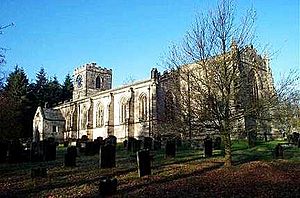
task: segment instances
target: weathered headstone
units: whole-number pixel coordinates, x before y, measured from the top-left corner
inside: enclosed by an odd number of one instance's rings
[[[153,139],[150,137],[145,137],[144,140],[143,144],[144,142],[144,149],[152,150],[152,145]]]
[[[214,143],[214,149],[219,150],[221,149],[221,137],[216,137]]]
[[[44,167],[39,167],[37,168],[31,168],[31,178],[44,177],[42,178],[47,177],[47,169]]]
[[[99,195],[105,197],[105,196],[114,194],[117,190],[117,179],[115,178],[102,177],[101,179],[100,177],[99,190]]]
[[[115,162],[116,151],[116,147],[112,145],[108,144],[109,145],[105,145],[101,147],[100,146],[99,159],[99,163],[101,168],[111,168],[115,167],[116,163]]]
[[[275,148],[275,149],[274,153],[276,158],[283,158],[283,148],[281,144],[277,144]]]
[[[151,175],[151,168],[150,157],[149,150],[142,150],[137,152],[137,161],[139,177],[142,177],[146,175]]]
[[[67,152],[64,157],[65,157],[65,166],[68,167],[72,167],[76,166],[76,160],[77,152],[77,148],[74,146],[69,147],[67,148]]]
[[[166,153],[166,157],[175,157],[176,151],[176,146],[175,141],[167,141],[165,149]]]
[[[206,137],[204,140],[204,153],[205,157],[211,157],[212,155],[212,139],[210,137]]]

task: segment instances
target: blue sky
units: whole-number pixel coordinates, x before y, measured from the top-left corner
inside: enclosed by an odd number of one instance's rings
[[[76,67],[89,62],[96,62],[101,66],[113,69],[113,86],[117,87],[130,78],[139,80],[149,78],[151,67],[157,67],[162,72],[164,68],[160,67],[162,58],[167,51],[168,47],[171,43],[180,41],[190,26],[197,13],[205,12],[215,5],[215,1],[207,0],[145,0],[141,1],[137,0],[85,0],[67,1],[53,0],[49,1],[43,0],[0,0],[0,24],[4,25],[13,22],[15,26],[5,30],[4,34],[0,36],[0,46],[11,49],[6,53],[7,63],[5,67],[5,71],[11,71],[16,64],[24,68],[30,79],[34,81],[36,73],[43,66],[50,77],[56,75],[61,82],[67,73],[71,74]],[[299,68],[299,0],[236,0],[238,13],[241,13],[253,5],[257,12],[256,33],[259,47],[267,45],[272,55],[271,65],[276,82],[279,78],[279,74],[287,71],[291,68]]]

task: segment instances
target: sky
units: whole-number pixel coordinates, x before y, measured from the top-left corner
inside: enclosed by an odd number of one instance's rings
[[[142,80],[150,77],[151,68],[156,67],[162,72],[164,68],[162,61],[172,42],[180,42],[194,20],[197,13],[204,13],[215,6],[216,1],[208,0],[89,0],[50,0],[0,0],[0,25],[5,25],[13,22],[15,26],[5,29],[0,38],[0,46],[7,48],[5,71],[10,72],[17,65],[23,68],[32,82],[40,68],[44,67],[49,77],[57,76],[61,83],[67,74],[72,74],[74,69],[86,63],[95,62],[102,67],[111,68],[113,72],[113,87],[117,87],[130,80]],[[237,15],[241,14],[253,5],[257,13],[256,28],[256,43],[259,48],[266,46],[271,55],[271,66],[275,82],[279,81],[281,75],[285,73],[290,69],[299,69],[299,49],[300,45],[299,38],[299,0],[235,0]]]

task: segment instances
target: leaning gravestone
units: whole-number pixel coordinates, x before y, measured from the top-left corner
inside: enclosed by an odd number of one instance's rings
[[[67,152],[64,157],[65,157],[64,162],[65,162],[65,166],[68,167],[72,167],[76,166],[76,160],[77,152],[77,148],[74,146],[69,147],[67,148]]]
[[[212,139],[208,137],[207,136],[204,140],[204,153],[205,157],[211,157],[212,155]]]
[[[99,195],[103,197],[105,197],[105,196],[114,194],[117,190],[117,179],[115,178],[102,177],[101,179],[100,177],[99,190]]]
[[[214,142],[214,149],[219,150],[221,149],[221,137],[216,137],[215,141]]]
[[[99,159],[99,163],[101,168],[112,168],[116,166],[115,160],[116,152],[116,147],[112,145],[108,144],[109,145],[105,145],[101,147],[100,146]]]
[[[153,139],[150,137],[145,137],[144,140],[143,145],[144,143],[144,149],[146,149],[151,150],[152,149],[152,145]]]
[[[166,157],[175,157],[176,151],[176,146],[175,141],[167,141],[165,149],[166,153]]]
[[[137,161],[139,177],[142,177],[146,175],[151,175],[151,168],[150,157],[149,150],[142,150],[137,152]]]

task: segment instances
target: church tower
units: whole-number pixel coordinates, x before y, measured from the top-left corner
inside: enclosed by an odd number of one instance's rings
[[[74,70],[74,83],[73,100],[84,98],[90,95],[101,91],[108,90],[112,88],[112,69],[102,68],[95,63],[89,63],[91,64],[86,64]]]

